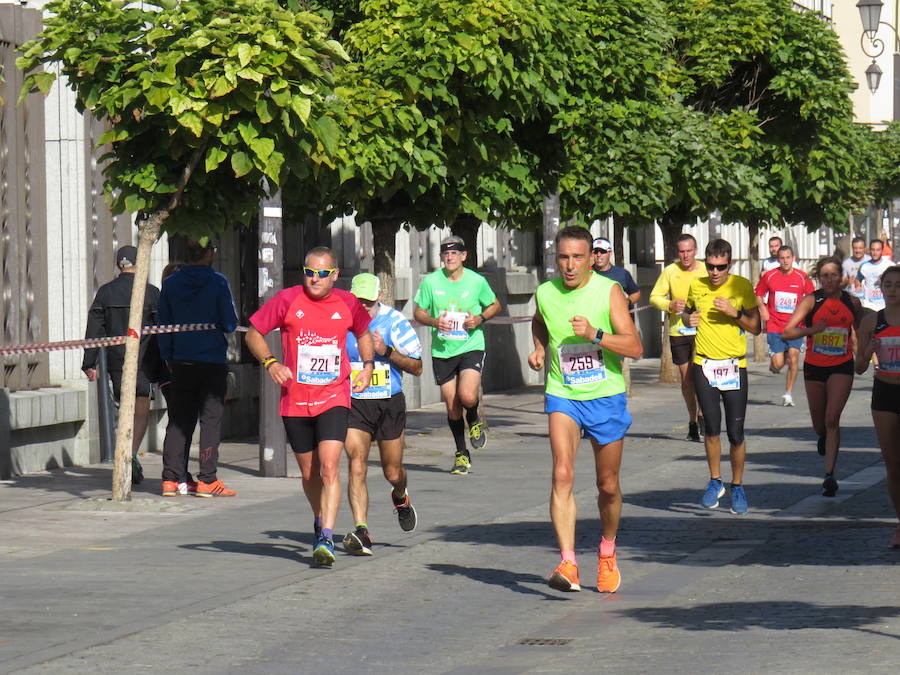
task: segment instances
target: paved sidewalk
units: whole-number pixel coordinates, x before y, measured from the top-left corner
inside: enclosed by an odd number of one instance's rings
[[[235,499],[159,498],[161,459],[156,453],[142,458],[147,479],[124,506],[106,501],[111,478],[109,465],[57,470],[0,483],[0,672],[67,673],[99,672],[294,673],[312,672],[543,673],[579,672],[896,673],[900,657],[900,551],[885,548],[894,524],[868,409],[871,376],[858,378],[844,417],[844,441],[837,474],[842,486],[835,499],[820,497],[821,468],[800,379],[793,409],[774,404],[783,392],[783,376],[772,376],[760,363],[751,366],[746,485],[752,512],[743,518],[729,514],[727,497],[715,512],[696,506],[707,478],[702,445],[684,441],[686,422],[678,386],[656,384],[657,360],[635,363],[630,408],[636,420],[627,438],[622,478],[625,503],[618,547],[624,585],[619,593],[605,598],[594,592],[598,522],[590,452],[581,452],[578,467],[578,552],[584,592],[564,595],[546,587],[544,577],[558,561],[547,509],[550,463],[541,392],[535,388],[485,397],[490,433],[487,449],[475,453],[472,476],[450,477],[451,443],[442,405],[410,413],[407,464],[420,526],[412,534],[400,532],[378,464],[370,466],[370,527],[377,544],[373,558],[356,558],[339,553],[334,570],[313,569],[311,518],[297,479],[259,479],[255,443],[224,444],[220,476],[239,493]],[[338,539],[353,523],[344,499],[337,525]]]

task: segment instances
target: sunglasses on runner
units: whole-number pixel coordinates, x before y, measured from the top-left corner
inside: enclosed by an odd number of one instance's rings
[[[327,269],[317,269],[306,267],[304,267],[304,272],[307,277],[312,278],[317,276],[319,278],[325,278],[337,271],[337,268]]]
[[[707,270],[712,271],[710,270],[724,271],[727,269],[730,263],[723,264],[717,265],[706,263],[705,265]]]

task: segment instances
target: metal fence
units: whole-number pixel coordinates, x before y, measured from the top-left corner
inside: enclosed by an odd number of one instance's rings
[[[47,298],[44,289],[47,279],[44,126],[44,108],[42,95],[30,95],[21,106],[15,105],[23,74],[14,66],[18,47],[41,29],[41,13],[37,10],[3,4],[0,8],[0,62],[5,83],[0,84],[0,97],[4,102],[0,109],[0,344],[41,342],[47,339]],[[46,355],[3,357],[0,373],[0,386],[12,390],[40,387],[48,383],[48,360]]]

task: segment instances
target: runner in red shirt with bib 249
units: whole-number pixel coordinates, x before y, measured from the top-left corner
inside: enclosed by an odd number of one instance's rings
[[[250,317],[251,327],[246,336],[246,345],[281,388],[280,411],[288,438],[301,471],[303,489],[313,511],[316,541],[313,553],[314,563],[320,566],[331,566],[334,561],[333,531],[341,495],[339,464],[347,431],[351,386],[354,392],[364,391],[369,384],[374,365],[374,351],[372,337],[368,331],[370,315],[352,293],[332,287],[339,274],[333,252],[327,247],[315,247],[307,254],[304,269],[304,284],[282,290]],[[356,336],[363,367],[351,384],[346,342],[349,331]],[[271,354],[263,336],[277,328],[281,330],[283,364]]]
[[[793,249],[785,244],[779,248],[777,255],[779,266],[768,271],[760,279],[755,291],[761,316],[766,324],[765,328],[771,357],[770,371],[777,374],[781,371],[787,361],[786,389],[781,401],[783,406],[794,406],[792,391],[798,372],[800,351],[804,338],[785,340],[782,334],[794,311],[802,298],[814,292],[814,287],[807,274],[793,267],[795,259]]]

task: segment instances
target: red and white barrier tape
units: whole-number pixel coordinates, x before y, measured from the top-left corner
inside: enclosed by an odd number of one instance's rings
[[[127,336],[114,336],[108,337],[90,338],[64,341],[0,346],[0,356],[32,354],[63,350],[80,349],[87,349],[120,345],[125,343]],[[217,325],[206,323],[196,324],[178,324],[144,327],[141,332],[143,335],[166,334],[181,332],[208,330],[216,329]]]

